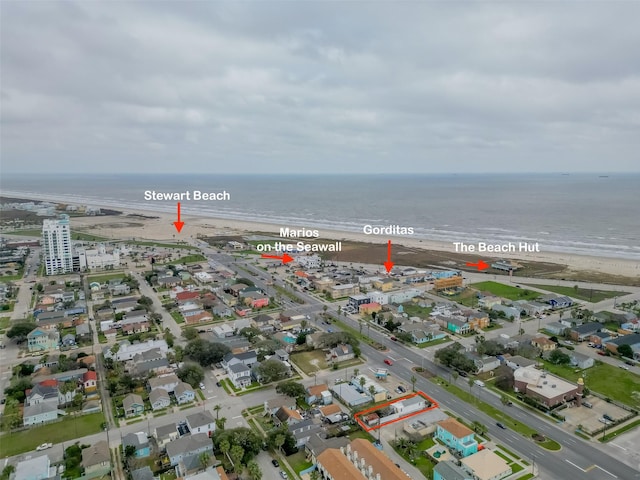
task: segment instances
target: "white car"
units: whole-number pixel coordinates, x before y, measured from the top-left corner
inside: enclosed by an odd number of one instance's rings
[[[628,366],[624,364],[620,364],[619,367],[625,370],[629,370],[629,367]]]
[[[53,444],[51,443],[44,443],[35,448],[38,451],[46,450],[47,449],[52,448]]]

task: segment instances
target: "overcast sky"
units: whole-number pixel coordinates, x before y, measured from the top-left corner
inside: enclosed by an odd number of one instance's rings
[[[3,172],[125,172],[326,173],[640,171],[640,2],[362,2],[195,2],[75,2],[1,1],[1,158]]]

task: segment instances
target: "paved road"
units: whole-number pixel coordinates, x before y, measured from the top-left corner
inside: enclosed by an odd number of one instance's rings
[[[495,420],[462,401],[442,387],[435,384],[416,374],[418,380],[415,386],[439,402],[443,407],[471,420],[477,420],[489,427],[489,435],[497,442],[522,454],[530,461],[535,460],[544,478],[555,479],[575,478],[578,474],[582,478],[602,479],[608,477],[628,480],[640,478],[640,473],[579,438],[567,433],[550,423],[541,420],[539,416],[514,406],[509,409],[508,414],[517,421],[533,427],[543,434],[559,442],[563,447],[560,452],[550,452],[539,447],[533,442],[510,430],[502,430],[495,426]],[[410,384],[410,379],[414,374],[410,369],[423,363],[426,368],[442,376],[448,376],[448,370],[425,359],[421,353],[392,341],[377,331],[371,330],[372,338],[393,350],[389,352],[381,352],[366,345],[362,345],[362,353],[375,365],[384,366],[384,359],[390,356],[396,360],[390,370],[392,374]],[[483,393],[481,399],[499,409],[504,409],[498,397],[490,393]],[[349,318],[351,325],[356,328],[356,322]]]

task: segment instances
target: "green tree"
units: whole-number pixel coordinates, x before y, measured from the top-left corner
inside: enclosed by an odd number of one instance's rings
[[[484,435],[486,433],[487,429],[485,425],[478,421],[473,421],[472,426],[473,430],[480,435]]]
[[[618,352],[621,356],[629,358],[633,358],[633,350],[631,346],[627,344],[623,344],[618,347]]]
[[[317,469],[314,469],[310,474],[310,480],[320,480],[321,478],[319,473]]]
[[[206,470],[207,466],[209,465],[210,455],[206,452],[201,452],[198,457],[203,470]]]
[[[230,449],[230,442],[226,439],[224,439],[219,442],[219,450],[226,456],[230,463],[232,463],[232,461],[229,455]]]
[[[261,480],[263,475],[261,468],[255,460],[251,460],[247,465],[247,468],[249,476],[252,480]]]
[[[15,471],[15,467],[13,465],[7,464],[3,469],[0,475],[1,480],[8,480]]]
[[[199,338],[189,342],[186,346],[184,352],[184,354],[204,367],[208,367],[213,364],[220,362],[225,355],[230,352],[230,348],[224,344],[212,342]]]
[[[280,384],[276,386],[276,392],[293,398],[300,398],[306,396],[306,391],[305,387],[301,384],[293,381],[287,381]]]
[[[412,384],[412,391],[415,392],[415,385],[417,381],[417,378],[414,376],[412,376],[410,380]]]
[[[135,455],[136,451],[136,447],[133,445],[127,445],[124,450],[125,458],[128,459],[129,459]]]
[[[559,365],[567,365],[571,362],[570,356],[559,350],[553,350],[549,355],[548,359],[552,364]]]
[[[6,335],[8,338],[15,339],[18,341],[24,341],[29,333],[36,328],[36,324],[31,322],[15,322],[7,332]]]
[[[224,430],[224,429],[227,419],[226,417],[220,417],[215,420],[216,426],[219,430]]]
[[[213,408],[213,409],[216,413],[216,419],[220,418],[219,417],[219,413],[222,409],[222,406],[218,404],[216,404]]]
[[[289,371],[285,364],[280,361],[276,359],[269,359],[262,362],[256,369],[257,373],[261,376],[263,383],[269,383],[273,381],[279,380],[288,376]]]
[[[173,348],[174,346],[176,336],[168,329],[170,328],[166,328],[164,332],[164,340],[166,341],[167,345],[169,348]]]
[[[186,364],[176,372],[178,377],[184,382],[190,385],[195,389],[204,379],[204,372],[202,368],[198,364],[193,363]]]
[[[232,445],[229,454],[230,455],[233,467],[234,472],[239,475],[242,471],[244,467],[243,468],[242,462],[244,455],[244,449],[239,445]]]
[[[363,389],[364,391],[364,387],[366,383],[366,379],[363,375],[363,377],[360,377],[359,382],[362,391]]]
[[[197,330],[193,327],[187,327],[182,330],[182,337],[189,341],[199,338],[199,335]]]

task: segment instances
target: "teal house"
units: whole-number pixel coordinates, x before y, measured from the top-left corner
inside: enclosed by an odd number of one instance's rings
[[[449,447],[459,453],[462,457],[466,457],[475,453],[478,451],[478,444],[475,439],[473,431],[453,418],[448,419],[437,423],[435,437],[439,439]]]

